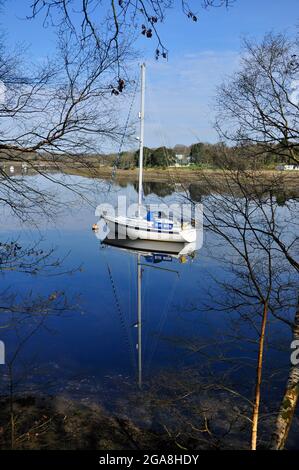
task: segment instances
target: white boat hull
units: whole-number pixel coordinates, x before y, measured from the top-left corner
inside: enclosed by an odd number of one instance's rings
[[[172,242],[187,243],[192,243],[196,241],[196,231],[194,227],[184,228],[173,227],[172,231],[161,230],[157,230],[144,220],[136,220],[134,225],[134,219],[129,219],[127,220],[121,217],[111,218],[113,217],[103,216],[109,228],[110,233],[107,238],[113,238],[124,239],[129,238],[133,240],[139,239],[144,240]]]

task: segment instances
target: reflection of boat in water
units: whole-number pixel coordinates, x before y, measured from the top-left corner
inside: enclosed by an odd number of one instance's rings
[[[154,242],[142,240],[133,240],[129,239],[119,240],[117,239],[111,240],[107,237],[101,244],[122,250],[134,254],[137,258],[137,320],[132,327],[137,328],[137,340],[136,347],[138,359],[138,385],[141,389],[143,381],[143,358],[142,337],[142,278],[144,269],[151,268],[175,273],[177,279],[179,274],[176,270],[163,267],[163,262],[171,262],[173,259],[180,263],[184,263],[194,258],[195,252],[195,243],[184,244],[167,242]],[[108,265],[109,274],[113,288],[114,295],[116,296],[115,284],[110,267]],[[116,302],[119,308],[119,301],[116,297]],[[162,263],[162,266],[157,266],[158,263]]]
[[[124,239],[109,239],[108,237],[102,242],[106,245],[117,247],[117,248],[134,252],[138,252],[143,255],[148,254],[152,254],[156,256],[156,257],[161,256],[171,255],[174,257],[178,258],[182,256],[192,255],[196,250],[195,243],[162,242],[160,241],[142,240],[138,239],[136,240],[132,240],[128,238]]]

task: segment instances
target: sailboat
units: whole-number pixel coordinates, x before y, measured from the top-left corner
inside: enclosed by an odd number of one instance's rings
[[[174,217],[170,218],[160,211],[154,211],[148,210],[145,216],[142,212],[142,202],[143,162],[144,130],[145,85],[145,63],[141,64],[141,106],[139,115],[140,121],[139,154],[139,171],[138,194],[138,212],[136,216],[132,217],[104,214],[102,216],[112,232],[118,234],[120,238],[129,237],[129,238],[145,240],[186,243],[191,243],[196,241],[196,229],[192,226],[190,222],[186,222],[182,220],[178,220]]]

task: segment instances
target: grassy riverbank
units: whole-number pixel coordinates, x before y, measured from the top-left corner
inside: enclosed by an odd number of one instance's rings
[[[229,173],[215,168],[202,168],[194,166],[190,167],[144,168],[143,173],[143,182],[152,182],[173,184],[185,184],[196,183],[201,184],[203,188],[210,182],[216,182],[220,184],[233,176],[233,170]],[[87,164],[84,166],[78,162],[71,162],[68,164],[59,164],[48,162],[40,162],[37,164],[32,162],[26,170],[26,174],[30,175],[41,172],[62,173],[78,176],[108,180],[112,179],[113,168],[109,166],[104,166],[92,164]],[[273,169],[262,169],[254,171],[254,178],[258,183],[267,185],[268,182],[275,180],[277,185],[288,191],[299,191],[299,171],[280,171]],[[121,183],[129,182],[133,183],[138,181],[138,168],[132,168],[130,169],[117,169],[114,176],[115,181]],[[10,165],[14,166],[14,175],[25,174],[22,169],[21,162],[11,161],[6,163],[6,170],[8,173]],[[246,173],[250,177],[253,173],[249,172],[242,172],[243,177]]]
[[[143,180],[153,182],[163,182],[174,183],[195,182],[201,181],[206,177],[214,177],[219,180],[225,177],[223,171],[216,169],[203,169],[184,167],[172,167],[168,168],[152,168],[144,169],[143,174]],[[66,173],[82,176],[93,176],[105,179],[110,179],[112,175],[112,167],[84,168],[80,167],[74,168],[65,167],[64,169]],[[298,186],[299,178],[299,172],[293,171],[285,171],[283,172],[275,170],[265,169],[258,171],[258,175],[266,180],[271,178],[280,176],[292,186]],[[125,170],[123,169],[117,169],[115,176],[116,181],[138,181],[138,168]]]

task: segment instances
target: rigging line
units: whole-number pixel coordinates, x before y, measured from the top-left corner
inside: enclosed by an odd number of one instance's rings
[[[161,336],[162,331],[163,327],[165,324],[168,312],[174,296],[175,290],[178,280],[177,278],[176,280],[173,284],[172,291],[171,289],[171,294],[165,306],[161,315],[156,334],[155,333],[154,339],[152,345],[152,349],[148,357],[147,364],[145,365],[145,369],[149,370],[151,366],[154,356],[158,348],[158,342]]]
[[[135,300],[137,297],[137,286],[135,286],[135,280],[136,276],[134,275],[133,277],[133,274],[135,266],[135,253],[132,258],[130,252],[128,257],[129,269],[128,267],[129,275],[129,293],[128,291],[129,299],[129,305],[130,319],[129,317],[130,323],[129,323],[131,330],[129,331],[132,331],[132,327],[136,326],[136,317]],[[136,364],[136,358],[135,353],[134,351],[134,356],[135,362]],[[131,339],[132,337],[132,332],[131,334]],[[133,264],[133,268],[132,270],[132,266]],[[133,339],[132,342],[133,344]]]
[[[177,285],[179,277],[177,275],[172,287],[171,294],[168,299],[162,312],[158,326],[157,334],[155,336],[153,342],[152,350],[151,350],[145,369],[149,370],[151,366],[155,352],[156,352],[158,347],[158,343],[164,324],[165,324],[168,311],[172,303],[174,295]]]
[[[132,277],[131,262],[131,258],[132,257],[128,256],[128,266],[129,280],[128,299],[128,310],[130,317],[129,319],[131,324],[132,321],[132,279],[133,281]]]
[[[129,108],[127,116],[125,123],[124,131],[122,135],[117,155],[115,159],[109,184],[108,189],[108,193],[110,192],[116,173],[119,163],[121,157],[121,153],[128,127],[133,107],[138,87],[139,83],[139,79],[138,77],[135,81],[135,86],[132,99]]]
[[[132,344],[132,336],[129,329],[124,317],[118,297],[116,288],[111,269],[107,260],[108,259],[106,259],[106,263],[109,276],[114,296],[118,314],[119,314],[120,322],[125,334],[125,342],[126,342],[130,352],[131,360],[133,368],[135,371],[137,368],[136,360]],[[106,258],[106,254],[104,254],[105,258]]]
[[[144,354],[146,353],[147,349],[149,333],[148,334],[148,329],[145,325],[149,325],[149,316],[148,311],[150,306],[151,296],[150,284],[149,279],[149,275],[147,271],[144,267],[144,262],[143,265],[142,269],[143,279],[143,289],[142,287],[143,295],[142,301],[143,323],[144,327],[143,334],[143,344]]]
[[[149,369],[148,364],[151,358],[154,338],[152,333],[153,311],[156,311],[156,307],[152,305],[153,301],[153,296],[150,289],[151,283],[151,271],[144,269],[145,273],[147,270],[146,277],[146,282],[148,286],[145,291],[146,295],[143,300],[145,305],[145,313],[144,317],[145,319],[144,323],[146,323],[144,337],[144,376],[148,376]],[[156,327],[156,321],[155,324]]]
[[[166,165],[169,178],[173,184],[177,183],[181,184],[178,178],[176,166],[175,169],[175,173],[176,179],[175,179],[173,174],[170,172],[169,167],[169,160],[166,149],[167,148],[166,144],[167,144],[165,136],[165,133],[162,133],[162,128],[163,128],[161,119],[159,113],[155,112],[156,110],[152,113],[157,116],[158,126],[158,130],[160,137],[163,149],[164,157],[167,163],[167,165]],[[152,95],[150,86],[148,86],[148,94]],[[153,101],[155,100],[151,99],[151,103],[155,102]]]
[[[175,185],[179,185],[180,186],[182,191],[181,192],[185,193],[185,197],[184,194],[180,194],[178,201],[181,202],[181,200],[185,201],[188,195],[188,191],[186,187],[181,181],[178,174],[178,168],[175,166],[170,167],[170,162],[168,157],[167,148],[167,144],[165,136],[165,133],[162,133],[162,123],[158,113],[157,122],[158,120],[158,132],[160,136],[163,152],[166,163],[166,171],[167,171],[170,182],[175,186]],[[163,204],[164,200],[161,198],[159,198]],[[176,214],[181,217],[182,213]]]

